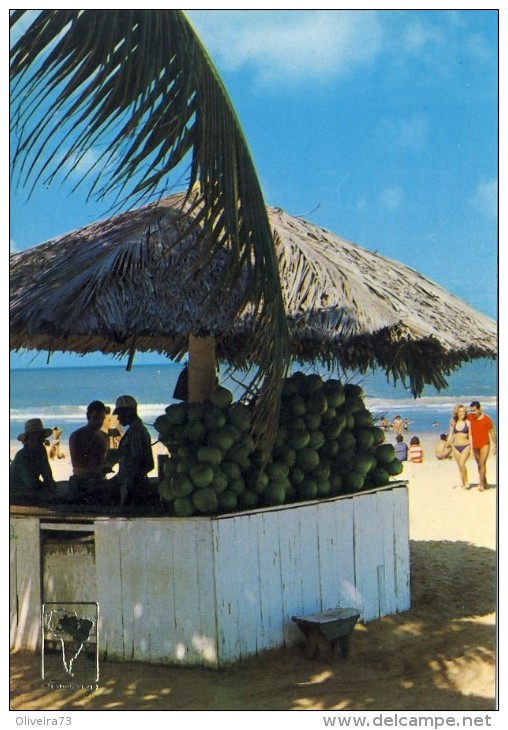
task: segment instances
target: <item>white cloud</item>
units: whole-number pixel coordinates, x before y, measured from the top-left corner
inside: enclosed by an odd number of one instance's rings
[[[10,241],[10,253],[15,253],[19,252],[19,249],[17,244],[15,240],[11,238]]]
[[[383,144],[396,145],[406,150],[421,151],[427,146],[429,134],[429,123],[427,117],[423,115],[415,114],[407,118],[391,119],[386,119],[382,121],[379,130],[378,135]]]
[[[392,187],[390,188],[386,188],[381,191],[379,200],[382,207],[389,210],[395,210],[401,206],[404,195],[402,188],[398,187]]]
[[[335,10],[267,11],[187,11],[188,15],[208,51],[222,68],[233,70],[249,65],[255,68],[258,81],[266,83],[286,81],[291,83],[322,82],[348,73],[358,66],[372,61],[380,51],[383,38],[383,31],[378,14],[374,11]]]
[[[490,179],[492,180],[481,181],[477,187],[472,202],[475,208],[481,212],[486,216],[490,218],[497,218],[498,212],[498,183],[497,179]]]

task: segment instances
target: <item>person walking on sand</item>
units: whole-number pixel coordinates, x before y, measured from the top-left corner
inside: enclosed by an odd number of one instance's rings
[[[467,415],[471,430],[471,437],[473,453],[475,459],[477,463],[479,475],[479,492],[488,489],[486,469],[487,461],[490,451],[495,455],[497,444],[496,434],[492,420],[488,415],[482,412],[480,401],[474,401],[470,403],[470,411]]]
[[[458,466],[460,476],[463,488],[468,489],[469,485],[467,469],[466,463],[471,453],[471,431],[469,422],[467,418],[467,408],[463,405],[459,403],[453,410],[451,423],[447,440],[447,444],[452,448],[452,453]]]

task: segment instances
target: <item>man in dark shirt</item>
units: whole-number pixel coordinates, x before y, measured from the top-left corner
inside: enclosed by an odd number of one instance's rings
[[[117,479],[120,490],[120,504],[145,504],[150,502],[150,486],[147,474],[154,469],[154,463],[150,435],[137,413],[137,402],[131,395],[122,395],[117,400],[114,412],[122,426],[128,426],[128,430],[124,434],[118,446],[118,453],[119,467]]]

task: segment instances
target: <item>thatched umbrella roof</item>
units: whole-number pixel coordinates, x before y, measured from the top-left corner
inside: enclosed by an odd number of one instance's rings
[[[222,260],[205,261],[196,244],[191,222],[181,218],[183,196],[175,195],[153,204],[93,224],[11,256],[11,348],[86,353],[97,351],[122,355],[138,351],[156,351],[177,359],[188,349],[188,334],[215,336],[217,357],[238,366],[246,365],[243,346],[250,336],[251,313],[248,305],[233,321],[232,315],[248,284],[251,268],[247,260],[238,273],[238,288],[224,292],[221,284]],[[326,230],[275,208],[267,209],[274,232],[294,358],[299,361],[319,362],[362,371],[379,366],[396,378],[408,379],[416,395],[426,382],[444,386],[443,376],[466,360],[497,357],[497,330],[495,322],[410,268],[340,238]],[[200,305],[207,290],[218,298],[214,313],[203,314]]]

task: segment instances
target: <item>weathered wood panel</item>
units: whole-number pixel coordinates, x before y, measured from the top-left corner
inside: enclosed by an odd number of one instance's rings
[[[303,637],[291,617],[347,606],[360,609],[362,621],[409,608],[409,536],[407,487],[399,486],[325,501],[209,518],[98,518],[95,522],[95,567],[97,596],[100,607],[100,645],[103,658],[189,665],[223,666],[267,649],[299,642]],[[41,592],[40,524],[35,517],[19,517],[13,528],[17,537],[11,546],[12,594],[11,608],[12,644],[20,648],[36,647],[39,641],[39,616]],[[71,574],[77,555],[68,553]],[[89,596],[65,596],[65,600],[83,600]],[[68,564],[60,569],[69,574]]]
[[[260,519],[254,521],[257,527],[257,554],[259,569],[260,597],[259,607],[260,625],[260,632],[258,636],[258,650],[260,651],[280,646],[281,637],[283,633],[284,618],[283,613],[281,564],[280,555],[279,528],[279,511],[270,511],[261,513]]]
[[[410,606],[410,564],[409,541],[409,498],[407,488],[399,488],[393,490],[394,516],[394,547],[395,557],[394,562],[396,607],[397,612],[408,610]]]
[[[378,515],[376,494],[359,494],[353,502],[354,545],[355,565],[355,585],[361,597],[361,617],[365,622],[380,617],[378,569],[383,563],[383,546],[381,537],[378,530]]]
[[[97,601],[100,607],[99,630],[99,643],[102,656],[110,659],[123,660],[125,656],[124,649],[123,615],[124,611],[122,588],[122,576],[121,533],[125,526],[125,522],[121,520],[96,521],[95,527]]]
[[[11,520],[12,529],[10,546],[14,553],[13,560],[15,575],[15,583],[14,620],[11,626],[11,646],[14,650],[23,649],[34,651],[40,647],[41,641],[40,615],[41,607],[41,566],[39,518],[21,518]]]

